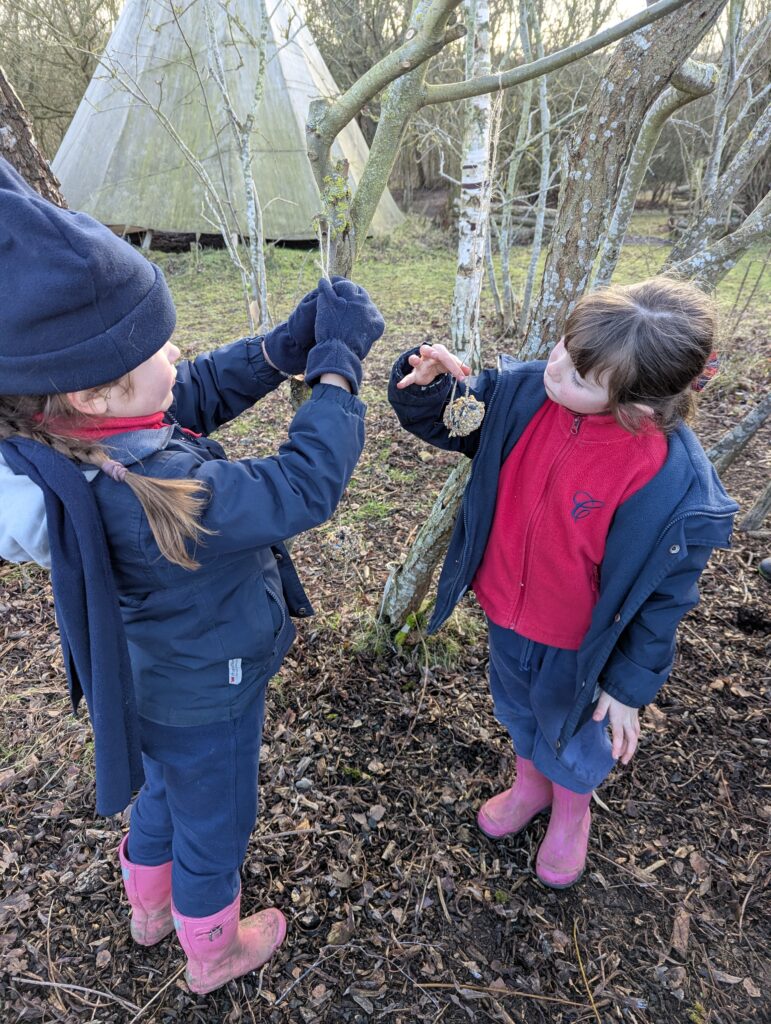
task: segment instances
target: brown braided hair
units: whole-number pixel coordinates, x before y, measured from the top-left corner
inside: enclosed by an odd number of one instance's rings
[[[168,561],[190,570],[198,569],[200,564],[187,551],[187,542],[200,543],[204,535],[213,533],[201,525],[200,518],[209,496],[206,486],[195,480],[170,480],[146,477],[127,470],[121,476],[140,502],[160,551]],[[88,415],[78,412],[64,394],[44,395],[0,396],[0,440],[14,436],[22,436],[46,445],[73,461],[104,468],[106,463],[114,465],[104,447],[62,431],[62,427],[71,425],[75,431],[89,421]],[[95,395],[112,387],[130,388],[130,374],[93,390]]]

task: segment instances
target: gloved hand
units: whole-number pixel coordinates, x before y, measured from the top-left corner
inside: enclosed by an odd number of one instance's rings
[[[263,348],[268,361],[278,370],[290,376],[301,373],[305,370],[308,352],[315,343],[314,329],[315,325],[318,289],[314,289],[303,297],[286,321],[279,324],[263,337]],[[333,282],[346,280],[345,278],[332,276]]]
[[[325,279],[319,280],[315,328],[316,344],[308,355],[305,381],[313,385],[323,373],[338,373],[348,380],[354,394],[358,393],[362,377],[362,361],[385,329],[384,320],[364,288],[343,277],[331,283]]]

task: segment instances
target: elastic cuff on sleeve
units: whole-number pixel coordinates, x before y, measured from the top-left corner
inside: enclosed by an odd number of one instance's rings
[[[331,339],[318,344],[310,351],[307,362],[305,379],[312,387],[324,373],[337,373],[344,377],[350,384],[354,394],[358,394],[363,374],[362,362],[345,343],[337,339]]]

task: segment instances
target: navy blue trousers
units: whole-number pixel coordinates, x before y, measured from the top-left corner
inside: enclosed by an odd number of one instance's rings
[[[517,755],[533,762],[538,770],[553,782],[575,793],[588,793],[602,783],[615,765],[607,730],[608,717],[602,722],[587,721],[557,755],[555,743],[579,693],[576,666],[577,652],[548,646],[525,638],[488,620],[489,636],[489,679],[496,719],[509,731]]]
[[[128,859],[137,864],[155,866],[172,860],[172,894],[175,907],[183,916],[202,917],[216,913],[234,901],[240,886],[239,871],[257,815],[259,755],[263,724],[266,685],[262,687],[246,711],[234,720],[197,726],[173,727],[140,719],[145,781],[132,808],[128,844]]]

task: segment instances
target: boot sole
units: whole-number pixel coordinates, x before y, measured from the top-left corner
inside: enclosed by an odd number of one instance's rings
[[[548,881],[536,872],[536,876],[540,882],[550,889],[561,890],[570,888],[579,882],[585,873],[585,868],[583,868],[573,880],[563,883],[559,883]]]
[[[486,830],[481,823],[479,819],[479,811],[477,815],[476,822],[479,829],[484,835],[491,839],[502,839],[514,837],[520,834],[537,818],[550,810],[552,805],[550,804],[534,813],[519,829],[501,833],[493,833]]]

